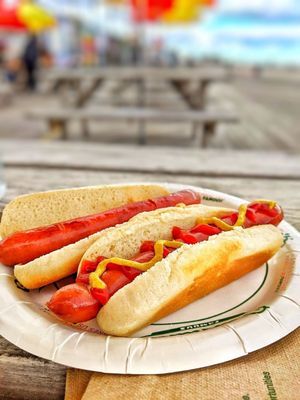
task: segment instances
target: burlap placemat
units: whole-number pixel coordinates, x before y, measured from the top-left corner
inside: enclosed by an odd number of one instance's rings
[[[84,393],[86,389],[90,379],[93,373],[91,372],[77,369],[73,369],[69,368],[67,372],[66,384],[65,393],[65,400],[81,400]]]
[[[300,400],[300,329],[274,344],[245,357],[215,366],[192,371],[173,374],[161,375],[132,376],[92,373],[81,400],[115,400],[119,399],[142,400],[168,400],[195,399],[214,400],[218,399],[243,400]],[[78,393],[81,393],[88,373],[83,371],[68,370],[66,390],[66,399],[77,399],[81,397],[68,397],[78,386]]]

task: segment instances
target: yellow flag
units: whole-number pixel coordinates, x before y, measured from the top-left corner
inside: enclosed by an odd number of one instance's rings
[[[198,19],[200,13],[201,7],[199,7],[199,0],[175,0],[172,9],[164,14],[162,18],[162,22],[169,23],[186,23],[194,21]]]
[[[211,7],[215,6],[217,1],[215,0],[199,0],[199,5],[206,7]]]
[[[41,7],[31,2],[32,1],[23,0],[20,4],[18,11],[18,16],[20,19],[27,27],[31,32],[38,33],[44,30],[54,27],[56,24],[56,19],[51,15],[47,11]]]

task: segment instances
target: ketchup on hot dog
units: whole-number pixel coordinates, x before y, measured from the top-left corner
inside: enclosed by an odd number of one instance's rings
[[[183,243],[192,244],[207,240],[211,236],[220,233],[224,230],[232,229],[237,226],[242,226],[246,228],[256,225],[263,224],[269,224],[278,225],[283,218],[282,210],[273,202],[261,200],[240,207],[239,211],[223,217],[221,219],[215,218],[211,218],[203,223],[203,222],[188,230],[184,230],[175,226],[172,231],[173,241],[159,241],[155,243],[151,241],[147,241],[142,244],[139,253],[130,260],[126,260],[118,259],[118,263],[114,262],[114,258],[108,260],[101,256],[94,261],[87,260],[83,261],[80,272],[76,280],[76,284],[70,285],[57,291],[48,304],[49,309],[65,320],[72,322],[81,322],[88,319],[82,319],[83,311],[86,306],[88,316],[92,315],[90,311],[92,308],[95,313],[92,318],[96,316],[102,305],[106,304],[109,299],[115,292],[135,279],[140,274],[173,251]],[[89,302],[85,291],[83,294],[83,301],[76,301],[76,307],[73,307],[72,302],[65,306],[65,298],[71,295],[77,285],[87,288],[90,284],[90,295]],[[82,306],[80,309],[81,313],[76,312],[81,302]],[[95,306],[95,299],[98,303],[98,307]],[[69,287],[69,292],[65,289]]]

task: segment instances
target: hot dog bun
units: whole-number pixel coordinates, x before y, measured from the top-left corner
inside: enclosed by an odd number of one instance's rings
[[[221,216],[231,212],[231,209],[210,207],[201,205],[181,207],[170,207],[166,208],[139,214],[126,223],[122,224],[117,227],[109,228],[93,235],[36,259],[26,264],[15,266],[14,273],[18,281],[25,287],[29,289],[35,289],[46,285],[68,276],[77,271],[78,265],[84,253],[83,259],[91,259],[101,254],[110,257],[116,251],[124,257],[132,256],[131,252],[135,250],[140,245],[143,240],[154,237],[158,239],[163,235],[171,237],[171,230],[175,223],[183,228],[188,228],[194,225],[198,217]],[[122,252],[124,234],[133,241],[138,239],[138,243],[133,242],[130,247],[126,244]],[[136,230],[141,231],[141,226],[143,231],[143,235],[136,235]],[[110,243],[116,243],[114,250]],[[98,239],[97,245],[93,246]]]
[[[87,251],[83,256],[78,271],[78,273],[84,260],[94,260],[99,256],[111,257],[116,255],[122,258],[129,258],[135,255],[139,249],[140,245],[146,240],[155,240],[164,239],[168,240],[172,238],[172,228],[176,225],[183,229],[190,229],[200,220],[214,216],[219,217],[232,213],[234,210],[227,208],[213,207],[200,204],[182,207],[170,207],[149,212],[139,214],[127,222],[114,228],[105,231],[99,238]]]
[[[4,208],[1,221],[0,230],[0,236],[4,238],[16,232],[48,225],[67,220],[101,212],[130,203],[144,200],[165,195],[169,193],[167,189],[159,185],[135,184],[137,185],[115,185],[95,186],[42,192],[20,196],[13,200]]]
[[[262,225],[246,229],[240,228],[213,236],[209,240],[193,245],[184,245],[138,277],[131,283],[121,289],[111,297],[107,304],[98,312],[97,321],[100,328],[106,334],[118,336],[129,336],[145,326],[154,322],[196,300],[228,284],[260,266],[272,257],[279,249],[282,243],[282,236],[279,229],[271,225]],[[123,243],[124,247],[133,245],[131,241],[124,238]]]
[[[40,257],[28,263],[16,265],[14,268],[14,274],[17,280],[27,289],[36,289],[64,278],[76,272],[80,261],[85,252],[101,235],[105,231],[102,231],[62,248]]]

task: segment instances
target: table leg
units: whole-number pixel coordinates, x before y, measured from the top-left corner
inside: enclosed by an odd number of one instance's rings
[[[67,140],[68,138],[67,125],[67,121],[61,121],[61,139],[63,140]]]
[[[85,140],[88,140],[90,138],[90,134],[89,130],[88,121],[85,119],[84,118],[81,122],[82,135]]]
[[[206,97],[208,86],[210,82],[207,80],[202,80],[200,81],[199,82],[198,87],[196,91],[193,96],[193,108],[200,109],[204,109],[205,107]]]
[[[202,125],[198,123],[194,122],[193,124],[192,122],[192,127],[191,140],[193,147],[202,147],[203,145],[203,132]]]
[[[138,124],[138,144],[141,145],[145,145],[147,140],[146,135],[146,122],[144,121],[140,121]]]
[[[193,101],[191,97],[190,92],[188,86],[188,81],[184,80],[171,80],[170,83],[171,85],[180,96],[183,100],[189,107],[190,108],[194,108]]]
[[[102,78],[100,79],[96,79],[92,82],[91,86],[84,91],[79,92],[74,105],[78,108],[83,107],[90,98],[94,93],[101,85],[103,83],[103,79]]]
[[[137,87],[137,107],[142,107],[143,109],[146,105],[146,83],[144,79],[142,79],[136,81]]]
[[[139,79],[141,80],[137,80],[137,107],[144,108],[146,105],[146,83],[144,79]],[[146,121],[142,120],[140,120],[138,126],[138,144],[141,145],[145,145],[146,143]]]
[[[63,83],[63,81],[59,78],[57,79],[55,79],[50,87],[50,92],[54,92],[59,91]]]
[[[48,121],[49,127],[48,132],[44,135],[43,139],[52,139],[61,138],[62,140],[66,140],[68,135],[67,128],[67,121],[56,119],[52,119]]]
[[[202,147],[204,148],[209,147],[206,145],[208,145],[210,137],[214,135],[216,131],[216,122],[207,122],[203,124],[203,130]]]
[[[189,82],[185,80],[173,80],[170,82],[174,89],[178,92],[181,97],[191,109],[203,109],[205,106],[205,102],[207,90],[210,83],[210,81],[206,79],[207,80],[200,80],[198,86],[197,90],[193,93],[189,88]]]

